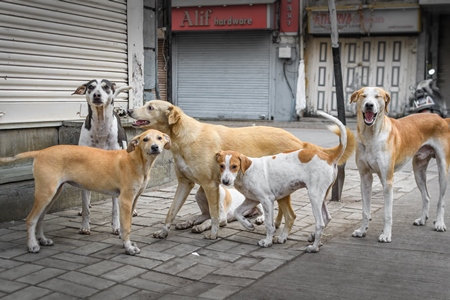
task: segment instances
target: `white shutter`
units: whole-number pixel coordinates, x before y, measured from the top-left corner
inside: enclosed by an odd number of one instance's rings
[[[270,72],[270,31],[254,31],[240,32],[225,32],[179,33],[176,38],[177,63],[175,75],[176,79],[176,102],[188,115],[201,118],[226,119],[252,119],[269,118]]]
[[[87,0],[68,1],[48,0],[6,0],[0,2],[0,128],[15,123],[46,122],[83,119],[87,108],[85,96],[71,95],[78,86],[94,78],[105,78],[121,86],[126,85],[128,81],[127,68],[127,27],[126,0],[116,0],[112,1],[100,0],[91,1]],[[116,106],[127,107],[127,93],[122,93],[115,101]]]

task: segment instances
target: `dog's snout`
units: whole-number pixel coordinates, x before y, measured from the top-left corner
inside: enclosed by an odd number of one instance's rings
[[[222,185],[223,184],[227,186],[230,185],[230,181],[227,179],[223,179],[222,181]]]
[[[374,106],[374,104],[369,102],[365,103],[365,106],[366,110],[370,110],[369,111],[373,110]]]
[[[128,109],[127,112],[130,117],[133,113],[133,109]]]
[[[159,152],[159,146],[156,144],[152,144],[151,147],[152,152]]]

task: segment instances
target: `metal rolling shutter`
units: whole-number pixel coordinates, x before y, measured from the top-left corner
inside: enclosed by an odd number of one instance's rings
[[[84,118],[87,110],[85,97],[72,94],[78,86],[94,78],[106,78],[121,86],[127,84],[127,29],[126,0],[107,1],[103,0],[92,1],[88,0],[59,1],[55,0],[6,0],[0,2],[0,111],[5,113],[0,118],[0,125],[13,123],[58,121]],[[115,104],[127,108],[127,94],[121,93]]]
[[[228,119],[257,119],[269,117],[270,71],[270,33],[266,32],[203,32],[201,33],[180,33],[177,37],[177,68],[176,73],[177,79],[177,103],[188,115],[199,118]]]
[[[450,102],[449,98],[450,92],[450,55],[448,54],[450,47],[450,36],[448,33],[448,28],[450,28],[450,15],[440,15],[439,20],[439,52],[438,61],[437,84],[441,95],[442,95],[445,102],[448,103]],[[450,110],[450,108],[447,103],[447,110]]]

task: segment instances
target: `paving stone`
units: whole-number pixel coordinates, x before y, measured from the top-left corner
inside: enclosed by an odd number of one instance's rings
[[[89,297],[90,296],[97,292],[97,290],[86,286],[67,281],[57,278],[49,280],[38,285],[39,287],[43,287],[51,290],[56,292],[60,292],[72,296],[83,298]]]
[[[141,248],[142,251],[144,249],[156,252],[160,252],[165,250],[179,245],[179,243],[178,243],[164,239],[160,239],[159,241],[151,244],[151,245]]]
[[[159,251],[153,251],[151,245],[140,249],[142,250],[141,251],[141,254],[140,252],[139,256],[144,257],[151,259],[162,261],[166,261],[171,259],[175,257],[175,255],[171,254],[164,253]]]
[[[106,300],[104,299],[113,300],[119,300],[127,298],[130,295],[138,291],[137,290],[137,289],[124,285],[115,285],[94,295],[89,298],[91,300]]]
[[[182,278],[175,276],[161,273],[153,271],[149,271],[139,276],[142,278],[146,280],[157,282],[170,285],[172,286],[179,287],[185,286],[192,283],[192,281],[184,278]]]
[[[214,274],[221,275],[223,275],[233,277],[248,278],[253,279],[257,279],[265,275],[267,273],[259,271],[245,270],[234,268],[222,268],[215,271],[214,270]]]
[[[198,296],[201,298],[213,299],[218,300],[224,299],[240,290],[240,288],[235,286],[221,285],[220,285]]]
[[[202,249],[197,252],[201,255],[202,255],[215,259],[221,260],[229,262],[233,262],[241,258],[241,255],[229,253],[227,252],[214,251],[212,250]]]
[[[118,282],[122,282],[128,280],[145,272],[147,271],[145,269],[132,266],[130,266],[124,265],[126,266],[119,267],[119,268],[101,275],[104,278]]]
[[[41,246],[40,252],[38,253],[28,253],[28,252],[22,255],[18,256],[17,256],[13,259],[25,262],[35,262],[44,258],[54,255],[58,253],[59,252],[52,247],[54,246]]]
[[[63,294],[58,292],[54,292],[54,293],[49,294],[39,299],[40,300],[71,300],[80,299],[80,298],[67,295],[68,294]]]
[[[12,281],[4,279],[0,279],[0,292],[11,293],[17,290],[23,289],[23,288],[27,287],[27,285],[22,283]]]
[[[32,286],[30,286],[15,292],[1,299],[4,300],[28,300],[39,299],[44,296],[51,293],[51,291],[50,290]]]
[[[217,270],[217,268],[211,266],[199,264],[197,264],[177,274],[179,276],[184,277],[191,280],[199,280],[204,277]]]
[[[4,269],[8,269],[12,268],[17,267],[23,264],[22,262],[12,261],[14,260],[4,259],[0,258],[0,266]]]
[[[156,271],[169,274],[174,275],[196,264],[196,262],[190,261],[185,260],[181,258],[175,258],[171,260],[164,263],[156,268],[155,267],[155,271]]]
[[[59,276],[58,278],[78,284],[85,286],[94,288],[98,290],[106,289],[107,288],[115,284],[115,282],[97,277],[74,271],[72,271]]]
[[[228,266],[228,268],[247,269],[249,269],[255,265],[262,261],[263,260],[259,258],[245,257],[241,257],[240,259],[234,262]]]
[[[75,270],[85,266],[84,264],[76,263],[57,259],[50,257],[34,262],[37,264],[42,265],[48,267],[66,270]]]
[[[173,291],[177,289],[178,288],[167,284],[166,284],[149,280],[147,280],[140,278],[134,278],[126,282],[123,283],[126,285],[131,286],[135,288],[140,290],[142,289],[163,294],[171,293]]]
[[[127,300],[150,300],[159,299],[164,295],[162,294],[161,294],[145,290],[142,290],[138,292],[126,297]]]
[[[200,282],[194,282],[177,290],[172,293],[185,296],[188,296],[195,297],[217,286],[216,284],[212,284]]]
[[[159,299],[160,300],[196,300],[200,298],[195,297],[183,296],[171,294],[168,294]]]
[[[96,276],[100,275],[123,266],[123,264],[111,261],[101,261],[101,262],[84,267],[77,271],[82,272],[90,274]]]
[[[201,247],[183,244],[176,247],[173,247],[164,251],[166,253],[175,255],[179,257],[186,256],[184,255],[191,254],[192,252],[196,252]]]
[[[0,258],[4,258],[8,259],[12,258],[28,253],[25,243],[21,246],[17,245],[15,247],[11,247],[7,249],[0,251]]]
[[[1,273],[0,274],[0,278],[6,279],[13,280],[18,278],[29,274],[38,271],[44,267],[40,266],[39,266],[31,264],[23,264],[16,267],[10,269]]]
[[[219,268],[222,267],[226,267],[230,265],[232,263],[225,261],[208,257],[204,255],[199,255],[201,254],[195,255],[191,254],[186,256],[185,255],[184,259],[203,264],[203,265],[207,265]]]
[[[33,285],[36,285],[49,279],[54,278],[66,272],[66,271],[58,269],[52,268],[45,268],[38,271],[19,278],[15,281],[17,281]]]
[[[264,259],[260,262],[251,267],[250,266],[250,270],[260,271],[265,272],[269,272],[273,271],[281,266],[287,262],[285,260],[281,260],[269,258],[265,258],[267,259]]]
[[[111,247],[111,245],[110,244],[95,242],[94,243],[90,243],[87,245],[73,249],[73,250],[70,251],[73,253],[83,255],[90,255],[97,252],[105,249]]]
[[[199,281],[207,283],[213,283],[219,285],[226,283],[228,285],[243,287],[247,286],[251,284],[256,281],[254,279],[246,278],[234,277],[219,275],[213,273],[208,276],[204,277]]]
[[[126,252],[125,251],[122,244],[120,245],[109,245],[112,247],[109,247],[94,253],[89,256],[101,259],[111,259],[114,257],[115,257],[120,254],[124,254]]]
[[[132,256],[125,254],[121,254],[111,259],[114,261],[116,261],[120,263],[128,265],[132,265],[148,269],[152,269],[157,266],[163,263],[162,262],[157,260],[156,260],[143,257],[139,254],[136,256]]]
[[[94,264],[101,261],[100,259],[81,255],[75,255],[77,254],[62,252],[64,253],[60,253],[53,256],[53,258],[59,259],[72,262],[84,264],[89,265]]]

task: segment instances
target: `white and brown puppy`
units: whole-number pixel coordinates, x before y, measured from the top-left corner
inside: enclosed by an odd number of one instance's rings
[[[86,99],[88,106],[88,114],[81,129],[78,145],[93,147],[108,150],[113,150],[126,149],[127,145],[127,137],[124,129],[121,124],[120,119],[114,108],[114,98],[123,91],[131,89],[131,86],[124,86],[116,89],[116,84],[104,79],[94,79],[78,87],[73,94],[86,95]],[[83,234],[90,234],[89,216],[90,198],[90,191],[82,190],[82,210],[80,214],[82,217],[82,223],[79,232]],[[118,212],[118,198],[112,197],[112,233],[119,234],[120,223]]]
[[[210,229],[211,227],[211,219],[206,195],[202,187],[200,187],[195,196],[196,201],[201,211],[202,215],[195,216],[185,222],[177,223],[175,227],[177,229],[181,229],[192,228],[191,232],[200,233]],[[235,215],[235,209],[244,202],[245,198],[242,194],[235,189],[227,189],[220,185],[220,219],[225,219],[229,222],[236,220]],[[259,215],[255,220],[255,224],[259,225],[264,223],[264,213],[261,205],[259,204],[254,208],[244,213],[245,216],[252,216],[259,213]]]
[[[322,112],[317,113],[338,125],[329,129],[341,136],[339,145],[332,150],[327,152],[317,149],[302,149],[270,156],[265,156],[258,158],[248,157],[236,151],[221,151],[215,156],[220,167],[221,183],[225,185],[232,185],[246,197],[244,203],[235,210],[235,217],[246,229],[253,230],[253,225],[243,216],[243,212],[253,208],[256,204],[261,203],[265,214],[266,238],[259,241],[258,245],[264,247],[272,246],[275,229],[273,219],[274,201],[282,198],[301,188],[307,188],[315,221],[315,233],[311,235],[310,241],[315,242],[306,248],[306,252],[318,252],[323,230],[331,218],[326,206],[325,199],[337,175],[337,167],[339,162],[344,163],[353,153],[355,146],[354,135],[338,119]],[[287,239],[287,235],[282,238]]]
[[[378,87],[367,87],[354,92],[351,97],[351,103],[356,103],[357,111],[357,139],[356,162],[361,178],[361,189],[363,209],[362,214],[362,223],[359,229],[355,230],[352,235],[356,237],[364,237],[368,229],[371,216],[371,201],[373,174],[377,174],[383,187],[384,205],[384,226],[383,231],[379,238],[379,242],[391,242],[392,236],[392,220],[394,172],[400,169],[411,157],[416,182],[422,196],[423,204],[420,217],[414,221],[414,225],[425,225],[428,216],[430,196],[426,184],[426,171],[431,158],[436,158],[440,187],[437,208],[437,218],[435,225],[435,231],[446,231],[444,220],[444,197],[447,185],[447,178],[450,162],[450,119],[443,119],[435,114],[416,114],[398,119],[393,119],[387,116],[388,106],[390,99],[389,93]]]
[[[39,245],[52,246],[54,241],[45,237],[43,230],[43,221],[46,213],[57,198],[62,189],[64,183],[88,190],[110,195],[118,198],[120,211],[120,231],[126,253],[132,255],[138,254],[140,250],[135,243],[130,241],[130,235],[132,211],[136,204],[138,196],[144,191],[150,178],[150,171],[158,155],[165,149],[170,149],[170,139],[167,135],[155,130],[148,130],[132,139],[129,144],[127,150],[105,150],[82,146],[66,145],[58,145],[38,151],[25,152],[9,158],[0,158],[0,163],[6,163],[21,159],[34,158],[35,200],[34,205],[26,220],[28,237],[27,243],[29,252],[36,253],[41,249]]]

